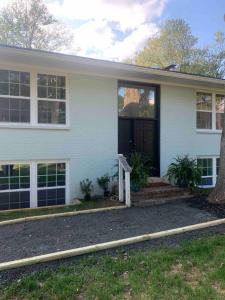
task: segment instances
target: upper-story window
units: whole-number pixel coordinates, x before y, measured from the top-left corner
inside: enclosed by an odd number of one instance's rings
[[[0,122],[21,123],[30,123],[30,73],[26,72],[22,72],[5,70],[0,70]]]
[[[47,124],[66,124],[66,78],[63,76],[59,76],[42,74],[38,74],[37,81],[38,108],[38,123]]]
[[[217,130],[221,130],[223,125],[224,111],[224,106],[225,96],[220,94],[210,93],[198,92],[196,95],[196,125],[197,129]]]
[[[216,97],[216,129],[222,129],[223,125],[224,115],[224,106],[225,96],[223,95],[221,95],[217,94]]]
[[[212,129],[212,94],[204,93],[197,93],[197,101],[196,105],[197,113],[197,128],[200,129]]]

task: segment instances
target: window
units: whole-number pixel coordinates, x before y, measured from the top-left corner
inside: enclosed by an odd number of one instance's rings
[[[66,124],[66,80],[64,76],[59,76],[42,74],[38,74],[37,81],[38,106],[38,124]]]
[[[210,187],[215,186],[217,178],[219,171],[220,158],[215,156],[213,157],[201,157],[197,158],[197,165],[201,172],[201,181],[200,186],[203,187]]]
[[[26,208],[30,207],[30,164],[1,164],[0,167],[0,210],[9,209],[22,208]]]
[[[30,73],[26,72],[22,72],[5,70],[0,70],[0,122],[23,123],[30,123]]]
[[[196,125],[197,129],[219,130],[221,130],[223,125],[224,115],[224,106],[225,96],[220,94],[210,93],[198,92],[196,96]]]
[[[37,196],[38,206],[47,206],[54,205],[65,204],[66,182],[66,163],[41,163],[37,165],[38,185],[38,192]]]
[[[220,158],[216,158],[216,176],[218,176],[219,172]]]
[[[216,129],[220,129],[220,131],[223,127],[224,113],[224,104],[225,96],[223,95],[218,95],[217,93],[216,98]]]
[[[156,116],[156,98],[156,91],[154,87],[150,87],[140,86],[137,87],[133,86],[134,87],[128,86],[120,86],[118,92],[118,99],[119,115],[120,117],[139,118],[155,118]]]
[[[212,129],[212,94],[202,93],[197,93],[197,101],[196,105],[197,115],[197,128],[200,129]]]
[[[200,158],[202,159],[197,159],[198,168],[200,169],[201,173],[201,181],[200,185],[203,186],[212,186],[213,184],[213,159],[211,158]]]

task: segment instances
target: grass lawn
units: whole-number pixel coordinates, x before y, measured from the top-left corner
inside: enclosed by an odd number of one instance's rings
[[[67,206],[52,207],[46,208],[39,208],[23,210],[16,210],[8,212],[6,211],[1,211],[0,214],[0,221],[4,221],[7,220],[20,218],[32,216],[43,215],[50,214],[67,212],[84,210],[114,206],[122,205],[117,201],[115,201],[107,199],[99,199],[97,200],[83,201],[82,200],[80,204],[76,204]]]
[[[2,293],[0,299],[85,299],[101,299],[105,300],[110,299],[163,299],[167,300],[172,299],[176,300],[179,299],[225,299],[225,235],[206,238],[189,242],[178,248],[149,251],[143,251],[124,253],[118,253],[113,257],[109,256],[82,258],[81,260],[67,266],[62,266],[54,271],[44,271],[31,275],[25,277],[6,286],[2,287]]]

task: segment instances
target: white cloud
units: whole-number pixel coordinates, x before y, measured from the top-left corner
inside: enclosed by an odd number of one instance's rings
[[[107,22],[90,21],[78,28],[74,30],[75,41],[74,48],[81,48],[78,52],[79,55],[86,56],[86,55],[97,58],[106,59],[116,60],[116,61],[125,59],[132,56],[138,49],[142,47],[144,43],[148,38],[157,33],[157,28],[155,24],[143,24],[134,30],[122,40],[117,40],[117,36],[113,32],[111,28],[107,24]]]
[[[167,0],[50,0],[48,4],[49,10],[56,16],[71,24],[76,19],[85,23],[74,29],[75,42],[72,51],[78,48],[81,50],[77,53],[80,55],[106,59],[121,60],[132,56],[135,52],[141,48],[146,40],[157,32],[157,27],[154,23],[154,18],[160,17],[163,12]],[[121,33],[122,38],[116,34],[114,28]]]
[[[129,29],[134,29],[141,24],[147,21],[151,21],[155,17],[157,17],[161,15],[165,5],[166,0],[60,0],[53,0],[48,3],[49,10],[55,15],[62,18],[72,20],[76,19],[81,20],[93,20],[100,21],[104,20],[117,22],[120,30],[125,31]]]
[[[157,27],[155,23],[155,19],[161,16],[168,0],[44,0],[50,11],[55,17],[60,19],[67,23],[74,34],[74,45],[69,49],[62,52],[73,53],[79,48],[78,55],[114,60],[122,60],[133,56],[135,52],[142,48],[146,40],[157,33]],[[13,0],[0,0],[0,8],[11,1]]]

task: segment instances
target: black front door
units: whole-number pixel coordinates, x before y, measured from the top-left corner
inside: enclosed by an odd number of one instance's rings
[[[152,176],[159,176],[159,102],[158,87],[154,86],[139,85],[130,83],[126,83],[120,82],[118,91],[119,103],[118,137],[118,148],[119,153],[129,156],[133,152],[139,152],[150,162]]]

